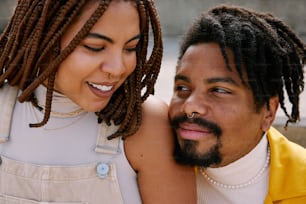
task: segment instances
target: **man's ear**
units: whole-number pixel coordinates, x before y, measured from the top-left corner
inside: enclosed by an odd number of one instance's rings
[[[277,110],[278,110],[279,101],[279,97],[278,96],[274,96],[269,99],[269,110],[267,106],[264,107],[263,120],[262,119],[261,129],[264,131],[268,131],[268,130],[272,124],[275,118]]]

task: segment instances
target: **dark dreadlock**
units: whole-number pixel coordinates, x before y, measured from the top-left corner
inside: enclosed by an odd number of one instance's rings
[[[85,5],[89,2],[94,2],[95,0],[88,1],[84,0],[61,0],[57,1],[47,0],[19,0],[14,13],[0,39],[0,65],[1,69],[0,82],[1,87],[6,83],[12,86],[17,86],[22,92],[18,99],[21,102],[30,101],[39,108],[33,91],[48,78],[46,101],[43,120],[37,124],[30,124],[30,127],[39,127],[45,125],[48,121],[50,116],[54,86],[55,75],[60,64],[77,46],[88,33],[110,4],[111,0],[99,0],[99,5],[96,10],[66,48],[62,50],[60,48],[60,41],[68,26],[72,24],[76,19]],[[121,136],[124,138],[135,133],[140,126],[142,118],[142,113],[141,104],[148,96],[154,92],[154,87],[160,68],[163,48],[162,43],[160,23],[153,0],[130,0],[134,2],[138,10],[140,18],[140,29],[142,35],[138,47],[137,54],[137,63],[135,71],[131,74],[124,84],[118,89],[111,99],[108,105],[104,109],[97,113],[99,123],[105,121],[108,125],[112,120],[116,125],[120,125],[118,131],[108,137],[109,139]],[[149,27],[153,28],[154,44],[151,54],[147,60],[147,51],[149,39]]]
[[[211,42],[217,42],[219,46],[228,68],[231,70],[225,50],[226,46],[233,51],[235,65],[238,72],[243,83],[251,87],[255,101],[257,111],[266,104],[269,109],[269,99],[273,96],[278,96],[280,100],[280,104],[288,119],[286,125],[290,122],[296,122],[299,118],[299,96],[304,88],[304,82],[303,69],[306,59],[306,47],[304,42],[281,20],[268,13],[260,13],[244,8],[224,5],[220,5],[211,9],[206,13],[202,13],[187,32],[182,41],[179,58],[180,60],[189,46],[200,43]],[[291,115],[288,115],[284,102],[284,90],[286,90],[287,95],[292,107]],[[244,66],[249,80],[245,82],[242,76]]]

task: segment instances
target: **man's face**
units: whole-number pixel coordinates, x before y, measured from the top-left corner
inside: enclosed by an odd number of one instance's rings
[[[262,137],[264,131],[268,129],[274,117],[275,113],[268,110],[265,105],[260,111],[255,111],[254,98],[250,89],[242,83],[234,66],[232,50],[227,49],[227,53],[232,71],[228,70],[218,44],[214,43],[201,43],[188,48],[178,65],[177,72],[175,78],[174,93],[170,104],[169,115],[173,128],[178,140],[176,155],[177,161],[186,164],[209,167],[215,167],[224,166],[242,157],[255,147]],[[191,120],[185,115],[193,112],[197,113]]]

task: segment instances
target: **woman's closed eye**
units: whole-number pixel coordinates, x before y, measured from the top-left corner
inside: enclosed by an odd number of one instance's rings
[[[138,50],[138,46],[133,46],[135,47],[131,47],[125,48],[125,51],[130,52],[134,52]]]
[[[105,50],[106,46],[90,45],[86,44],[82,45],[87,49],[94,52],[99,52]],[[129,52],[134,52],[138,50],[138,46],[134,46],[130,47],[124,48],[124,51]]]
[[[84,44],[83,46],[87,49],[94,52],[98,52],[104,50],[105,48],[105,46],[97,46]]]

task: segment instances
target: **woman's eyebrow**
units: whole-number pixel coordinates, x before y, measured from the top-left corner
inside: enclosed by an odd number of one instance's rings
[[[89,33],[87,37],[92,38],[96,38],[108,41],[108,42],[113,43],[113,40],[110,38],[104,35],[96,33]]]
[[[141,38],[141,34],[137,34],[137,35],[133,37],[129,40],[126,42],[128,43],[134,40],[139,39]]]
[[[110,38],[104,35],[97,33],[89,33],[87,37],[92,38],[96,38],[100,39],[105,40],[111,43],[114,43],[113,39]],[[140,39],[141,35],[142,34],[137,34],[137,35],[128,40],[127,43],[128,43],[134,40],[139,39]]]

